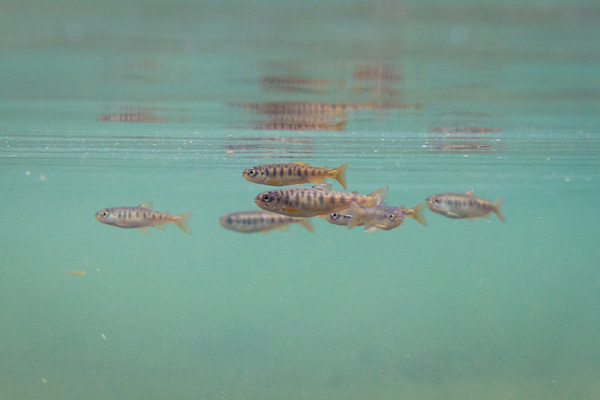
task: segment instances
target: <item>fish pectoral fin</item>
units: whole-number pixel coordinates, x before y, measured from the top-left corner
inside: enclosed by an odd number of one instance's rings
[[[447,216],[453,218],[461,218],[460,215],[457,214],[449,211],[447,211]]]
[[[298,208],[283,208],[283,211],[287,214],[295,214],[299,212]]]
[[[330,214],[323,214],[321,215],[317,215],[318,218],[325,218]]]
[[[147,201],[140,204],[139,207],[148,209],[152,209],[153,207],[153,202],[151,201]]]
[[[366,228],[364,231],[364,232],[369,234],[375,232],[377,229],[377,227],[371,226],[373,227]]]
[[[268,185],[275,186],[279,185],[279,183],[277,179],[271,178],[269,178],[265,180],[264,183]]]

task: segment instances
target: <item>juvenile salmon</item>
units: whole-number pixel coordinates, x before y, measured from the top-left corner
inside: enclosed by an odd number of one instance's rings
[[[122,228],[139,228],[141,232],[147,232],[147,227],[155,227],[164,231],[164,226],[169,223],[175,224],[186,233],[190,233],[187,225],[187,221],[189,217],[189,213],[184,213],[177,215],[171,215],[165,212],[159,212],[152,210],[152,202],[146,202],[136,207],[116,207],[103,209],[96,212],[95,217],[99,222],[109,225],[116,226]]]

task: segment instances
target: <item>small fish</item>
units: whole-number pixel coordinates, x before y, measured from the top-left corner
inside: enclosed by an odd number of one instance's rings
[[[280,163],[260,165],[245,169],[242,174],[245,179],[251,182],[274,186],[280,186],[311,183],[325,183],[326,178],[332,178],[337,180],[345,189],[346,185],[345,175],[346,163],[334,169],[329,169],[325,167],[310,167],[307,163],[297,162],[292,162],[288,163]]]
[[[330,213],[347,209],[352,201],[364,207],[373,207],[379,205],[384,199],[388,191],[387,186],[382,187],[375,191],[367,195],[360,195],[355,192],[350,193],[331,191],[331,184],[323,184],[310,187],[292,188],[287,188],[268,191],[261,193],[255,197],[255,202],[259,208],[280,214],[299,217],[325,216]]]
[[[412,208],[407,209],[403,207],[405,206],[398,207],[404,214],[405,217],[413,218],[418,222],[427,227],[427,222],[423,214],[423,211],[426,206],[424,201],[418,205]],[[328,222],[335,225],[347,226],[351,215],[347,214],[348,213],[340,212],[331,213],[325,217]],[[364,225],[364,221],[356,221],[356,226]],[[381,207],[382,205],[378,206]]]
[[[483,217],[489,220],[489,214],[492,212],[496,214],[500,221],[504,222],[504,218],[500,210],[502,203],[502,198],[498,198],[495,203],[475,197],[472,191],[464,193],[446,193],[429,196],[426,200],[428,208],[432,211],[450,218],[464,218],[472,220],[478,217]]]
[[[385,230],[390,230],[402,225],[404,218],[404,213],[402,209],[382,204],[372,207],[361,207],[353,201],[350,205],[348,212],[349,217],[347,223],[348,230],[360,225],[365,225],[365,232],[371,233],[378,229]]]
[[[313,227],[309,218],[291,217],[261,210],[246,211],[236,212],[224,215],[219,220],[221,226],[227,229],[242,233],[267,232],[274,229],[278,229],[283,230],[292,224],[300,224],[310,232],[314,231]]]
[[[139,228],[141,232],[147,232],[147,227],[155,227],[164,231],[164,224],[171,223],[177,225],[180,229],[189,234],[189,229],[187,225],[187,221],[189,217],[189,213],[184,213],[177,215],[170,215],[165,212],[152,211],[152,202],[146,202],[136,207],[122,207],[106,208],[99,211],[95,214],[95,218],[102,223],[123,228]]]

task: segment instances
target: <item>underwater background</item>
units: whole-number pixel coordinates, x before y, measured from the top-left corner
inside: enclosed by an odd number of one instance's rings
[[[589,1],[292,1],[26,1],[2,3],[0,17],[0,400],[41,399],[600,399],[600,213],[600,79],[600,4]],[[387,204],[412,207],[435,193],[474,191],[476,196],[493,201],[502,196],[505,224],[495,216],[473,220],[450,219],[426,210],[427,228],[409,219],[396,230],[367,234],[313,219],[314,234],[298,226],[265,234],[242,234],[222,229],[218,217],[229,212],[255,209],[254,195],[272,188],[244,181],[241,170],[262,163],[298,161],[333,168],[347,161],[348,190],[365,194],[388,184]],[[133,206],[152,200],[157,211],[190,212],[191,236],[172,226],[145,234],[100,224],[93,214],[104,207]],[[313,108],[313,112],[282,111],[282,104]]]

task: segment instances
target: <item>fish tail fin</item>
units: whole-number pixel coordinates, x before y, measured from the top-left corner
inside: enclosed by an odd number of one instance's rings
[[[349,207],[348,214],[349,216],[347,225],[348,229],[351,229],[358,225],[361,221],[360,222],[361,216],[361,209],[356,202],[351,202]]]
[[[188,234],[190,234],[190,230],[187,223],[188,220],[190,216],[190,214],[186,212],[175,216],[175,225],[176,225],[183,231]]]
[[[335,179],[341,184],[344,189],[346,189],[346,181],[345,177],[346,167],[346,163],[343,163],[342,165],[335,169],[336,173]]]
[[[503,198],[501,197],[499,198],[498,198],[494,204],[495,208],[494,207],[494,212],[497,216],[501,222],[505,222],[504,216],[503,215],[500,210],[501,207],[503,202]]]
[[[376,202],[375,206],[379,205],[384,202],[384,200],[388,192],[388,188],[387,185],[386,185],[369,194],[369,196],[376,198],[377,198],[377,202]]]
[[[423,212],[426,207],[425,202],[421,202],[421,203],[411,209],[412,210],[412,214],[407,216],[409,216],[424,226],[427,226],[427,222],[424,216]]]
[[[347,122],[347,120],[345,120],[335,124],[335,127],[337,131],[343,131],[345,130],[345,126]]]
[[[304,228],[310,232],[314,232],[314,229],[312,224],[310,218],[301,218],[300,222],[299,222]]]

